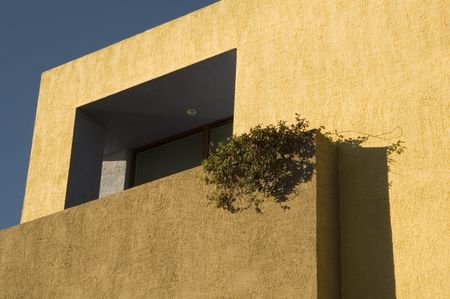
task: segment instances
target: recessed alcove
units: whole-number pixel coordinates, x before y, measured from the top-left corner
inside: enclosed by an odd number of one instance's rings
[[[139,148],[224,119],[229,119],[233,116],[236,66],[236,50],[231,50],[199,62],[155,79],[146,82],[77,108],[65,205],[66,209],[122,190],[131,186],[133,153]]]

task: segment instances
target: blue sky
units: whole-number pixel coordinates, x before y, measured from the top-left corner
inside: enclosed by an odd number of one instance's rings
[[[44,71],[171,20],[218,1],[208,0],[149,0],[143,1],[93,0],[61,1],[51,0],[31,1],[0,1],[0,230],[19,223],[24,194],[39,86],[40,74]]]

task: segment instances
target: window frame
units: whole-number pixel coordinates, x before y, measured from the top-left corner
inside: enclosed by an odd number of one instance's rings
[[[135,185],[135,181],[136,159],[138,153],[157,147],[200,132],[203,132],[203,143],[202,158],[206,159],[208,156],[210,145],[210,130],[228,124],[233,123],[233,115],[204,125],[199,126],[189,130],[155,141],[133,149],[131,149],[130,168],[128,185],[126,189],[132,188],[141,185]]]

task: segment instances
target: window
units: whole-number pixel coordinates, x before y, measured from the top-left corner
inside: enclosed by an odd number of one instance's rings
[[[195,167],[200,165],[202,160],[206,157],[210,149],[216,148],[219,143],[224,142],[232,135],[232,118],[228,119],[201,127],[161,141],[148,145],[136,150],[134,154],[134,168],[132,181],[132,185],[135,186],[155,180],[169,175]]]

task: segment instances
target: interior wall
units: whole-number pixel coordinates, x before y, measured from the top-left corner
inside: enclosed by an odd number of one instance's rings
[[[77,108],[76,113],[73,138],[71,158],[69,172],[65,202],[65,208],[69,208],[98,198],[101,178],[105,132],[104,128],[99,125]]]
[[[115,153],[107,156],[103,158],[101,175],[99,195],[99,198],[125,190],[129,184],[130,173],[131,151],[127,149]]]

